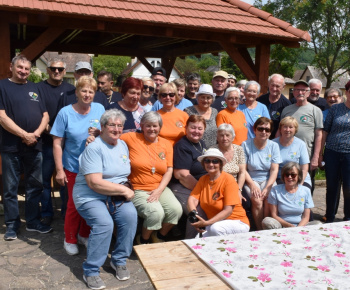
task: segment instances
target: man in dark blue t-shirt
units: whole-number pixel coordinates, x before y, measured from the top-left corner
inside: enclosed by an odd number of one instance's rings
[[[47,233],[52,231],[51,227],[41,223],[39,219],[40,213],[39,202],[43,187],[42,184],[42,144],[40,136],[47,126],[49,119],[47,111],[35,84],[27,81],[30,73],[31,65],[30,61],[23,56],[19,55],[12,60],[10,68],[13,77],[6,79],[0,80],[0,125],[2,126],[1,135],[1,148],[4,198],[4,207],[6,230],[4,237],[5,241],[17,239],[17,233],[21,224],[18,206],[17,192],[22,168],[24,169],[25,189],[25,208],[26,230],[42,233]]]
[[[61,108],[61,99],[66,91],[70,91],[76,88],[72,85],[62,80],[66,73],[66,64],[62,59],[55,59],[49,60],[47,69],[48,79],[42,82],[38,83],[38,92],[45,104],[50,120],[46,130],[42,136],[43,148],[42,152],[43,156],[42,172],[43,176],[43,190],[41,198],[41,221],[43,224],[50,225],[54,214],[52,206],[51,193],[51,178],[54,172],[55,164],[53,154],[53,142],[52,137],[49,133],[58,113]],[[66,206],[65,191],[63,186],[60,191],[62,202],[61,212],[64,217]]]
[[[112,73],[103,70],[98,73],[97,78],[97,84],[100,92],[102,92],[105,96],[109,104],[117,103],[118,102],[122,100],[122,96],[121,93],[113,91],[112,86],[113,88],[113,84]]]
[[[213,91],[216,95],[215,100],[211,106],[216,109],[219,112],[227,107],[224,96],[226,88],[227,88],[228,74],[226,71],[219,71],[215,72],[212,79],[212,83]]]

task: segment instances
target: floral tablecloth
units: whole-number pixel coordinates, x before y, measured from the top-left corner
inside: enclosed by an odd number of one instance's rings
[[[235,289],[328,289],[350,289],[350,222],[340,222],[338,223],[273,230],[259,231],[233,235],[196,239],[183,241],[193,252]]]

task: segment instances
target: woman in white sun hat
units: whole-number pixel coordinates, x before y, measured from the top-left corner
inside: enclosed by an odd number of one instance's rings
[[[232,175],[223,171],[223,167],[227,161],[221,152],[217,149],[211,148],[202,155],[197,158],[208,173],[200,178],[192,192],[188,200],[188,208],[189,212],[195,211],[198,203],[207,215],[208,221],[196,214],[197,222],[192,223],[199,233],[203,233],[203,237],[223,235],[247,232],[249,231],[249,222],[239,196],[239,188],[235,179]]]

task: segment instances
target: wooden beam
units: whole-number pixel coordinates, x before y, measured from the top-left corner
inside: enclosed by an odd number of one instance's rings
[[[242,49],[239,49],[231,44],[230,44],[226,42],[221,42],[221,44],[223,48],[228,54],[235,63],[240,69],[245,76],[246,76],[248,80],[258,80],[258,75],[256,69],[254,65],[252,65],[253,61],[252,62],[250,55],[247,59],[247,57],[246,53],[242,53]]]
[[[261,86],[261,93],[267,93],[268,89],[268,82],[269,70],[270,50],[270,44],[263,44],[265,45],[260,45],[256,47],[256,66],[258,73],[258,82]]]
[[[0,79],[8,78],[10,75],[10,66],[11,58],[10,37],[10,28],[8,23],[3,20],[0,20],[0,32],[1,30],[0,37],[0,44],[1,42],[0,49]]]
[[[162,60],[162,67],[165,69],[166,73],[166,77],[168,81],[169,79],[176,60],[176,57],[163,57]]]
[[[178,57],[182,56],[199,54],[212,53],[217,53],[223,51],[223,49],[219,43],[213,42],[201,42],[189,41],[185,43],[184,42],[184,46],[167,49],[164,53],[165,58],[166,57]]]
[[[140,55],[137,56],[137,57],[140,62],[148,69],[151,74],[153,70],[153,68],[151,64],[150,64],[144,56]]]
[[[34,61],[46,51],[48,46],[62,34],[65,30],[64,28],[54,27],[49,27],[35,40],[27,47],[22,51],[22,54],[26,56],[29,60]]]

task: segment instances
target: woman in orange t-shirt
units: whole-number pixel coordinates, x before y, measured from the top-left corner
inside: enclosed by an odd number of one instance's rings
[[[227,108],[218,113],[216,120],[217,127],[224,123],[229,124],[233,127],[236,135],[232,143],[238,145],[242,145],[242,142],[246,141],[248,136],[248,131],[246,119],[244,113],[238,110],[238,107],[240,103],[240,89],[232,87],[227,89],[224,96],[227,106]]]
[[[175,105],[179,102],[179,98],[176,85],[173,83],[165,83],[160,87],[159,94],[159,99],[163,106],[160,110],[157,111],[161,116],[163,123],[163,125],[160,131],[159,136],[164,138],[171,142],[172,146],[178,141],[185,135],[185,125],[189,117],[188,114],[176,108]]]
[[[182,207],[172,192],[167,186],[172,176],[173,170],[173,148],[170,142],[158,135],[162,127],[162,119],[157,112],[152,111],[146,113],[142,118],[140,123],[142,131],[141,133],[131,132],[122,135],[120,139],[127,143],[129,150],[129,156],[131,164],[131,173],[129,177],[135,191],[135,196],[132,201],[137,210],[139,216],[144,219],[142,233],[136,237],[136,244],[145,244],[151,242],[164,242],[165,236],[174,225],[177,224],[182,214]]]
[[[225,164],[226,160],[222,153],[218,149],[212,148],[197,158],[208,173],[200,178],[192,192],[188,200],[188,212],[195,211],[199,203],[209,219],[205,220],[197,214],[198,221],[192,224],[200,234],[204,232],[203,237],[249,232],[249,221],[242,206],[238,192],[239,190],[236,180],[232,175],[222,171]]]

